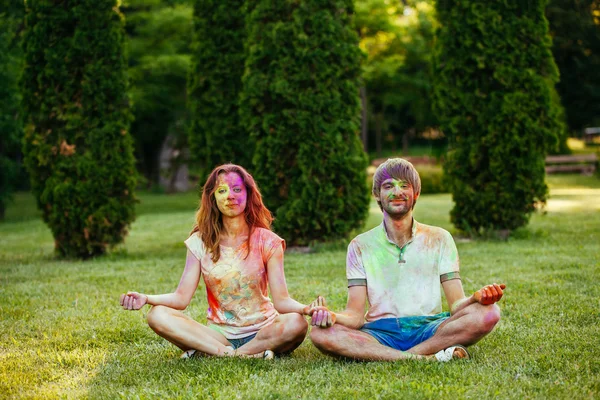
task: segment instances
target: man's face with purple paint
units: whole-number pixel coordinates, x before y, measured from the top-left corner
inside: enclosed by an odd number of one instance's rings
[[[408,182],[400,179],[388,178],[382,182],[379,197],[376,196],[377,201],[381,203],[382,210],[392,217],[400,218],[406,215],[413,207],[418,196],[415,196],[413,188]]]

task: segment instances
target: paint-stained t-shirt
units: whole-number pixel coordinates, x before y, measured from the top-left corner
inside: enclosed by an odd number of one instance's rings
[[[256,332],[263,327],[268,325],[276,318],[278,314],[268,296],[268,286],[267,263],[279,247],[285,250],[285,241],[274,233],[269,230],[257,227],[250,236],[250,246],[251,250],[247,257],[247,242],[236,248],[220,246],[220,258],[215,264],[212,260],[210,253],[197,233],[193,234],[185,242],[186,246],[201,263],[201,273],[205,283],[208,301],[207,319],[210,326],[220,332],[228,339],[242,338]]]
[[[347,255],[347,277],[349,286],[367,285],[369,308],[365,318],[368,323],[383,318],[398,318],[411,316],[433,315],[442,312],[440,276],[459,272],[459,261],[457,249],[452,236],[444,229],[419,223],[413,219],[412,237],[402,249],[389,239],[383,223],[369,231],[357,236],[349,245]]]

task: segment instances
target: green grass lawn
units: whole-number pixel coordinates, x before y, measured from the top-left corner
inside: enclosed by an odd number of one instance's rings
[[[158,294],[174,290],[183,269],[185,253],[183,242],[193,223],[197,194],[170,195],[141,194],[137,219],[125,244],[103,257],[87,262],[57,260],[53,256],[53,238],[40,218],[30,194],[19,194],[0,227],[0,398],[218,398],[222,399],[355,398],[479,398],[600,398],[600,180],[594,177],[550,176],[551,197],[545,215],[535,214],[528,227],[517,231],[509,241],[458,241],[465,291],[471,292],[490,282],[505,282],[508,287],[500,304],[504,318],[490,336],[470,348],[474,359],[444,364],[415,362],[371,363],[337,361],[320,354],[308,339],[289,357],[267,362],[260,360],[205,359],[179,360],[180,351],[153,333],[145,323],[145,312],[124,312],[118,305],[119,294],[129,289]],[[319,294],[325,295],[334,309],[344,308],[346,298],[345,250],[323,250],[310,254],[286,254],[286,274],[291,295],[306,303]],[[415,214],[419,221],[452,230],[448,215],[452,203],[449,194],[421,196]],[[205,323],[206,298],[201,287],[187,312]],[[366,228],[376,225],[382,218],[374,205]]]

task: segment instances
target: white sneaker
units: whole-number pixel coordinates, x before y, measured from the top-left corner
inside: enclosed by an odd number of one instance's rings
[[[269,350],[265,350],[265,351],[263,355],[263,359],[266,360],[273,360],[275,355],[273,351]]]
[[[182,359],[184,359],[196,357],[196,354],[197,350],[193,349],[185,351],[184,351],[180,357]]]
[[[460,345],[456,345],[440,351],[435,354],[436,359],[441,362],[447,362],[453,359],[470,359],[470,355],[465,347]]]

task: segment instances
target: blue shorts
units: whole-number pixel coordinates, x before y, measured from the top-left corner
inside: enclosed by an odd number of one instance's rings
[[[360,330],[372,336],[384,345],[398,350],[405,351],[430,338],[435,334],[440,324],[450,317],[450,312],[442,312],[442,313],[430,316],[415,316],[399,318],[386,318],[366,323]]]
[[[247,343],[253,339],[254,339],[258,332],[255,333],[250,335],[242,338],[234,339],[227,339],[231,344],[234,349],[236,349],[242,346]]]

